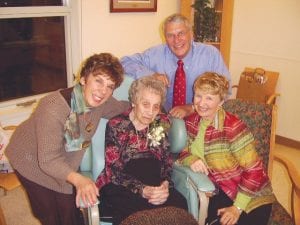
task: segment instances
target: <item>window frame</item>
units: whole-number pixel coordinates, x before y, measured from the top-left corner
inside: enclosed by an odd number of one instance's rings
[[[15,7],[0,7],[0,19],[15,18],[49,17],[56,16],[61,16],[65,17],[65,35],[66,57],[67,85],[69,87],[74,85],[74,73],[75,75],[80,64],[82,59],[81,26],[81,0],[65,0],[63,6],[37,6]],[[12,117],[15,115],[11,115],[12,111],[15,113],[25,111],[31,111],[35,104],[30,104],[30,102],[38,102],[39,99],[49,93],[43,93],[45,94],[34,95],[1,102],[0,103],[0,125],[3,124],[6,116]],[[28,109],[29,106],[32,109]]]

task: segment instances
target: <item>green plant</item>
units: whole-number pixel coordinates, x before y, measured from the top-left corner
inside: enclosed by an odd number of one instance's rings
[[[194,4],[190,7],[193,7],[195,11],[194,14],[194,26],[193,28],[195,41],[208,42],[212,42],[219,38],[220,21],[221,21],[220,15],[216,10],[214,6],[214,4],[212,4],[210,0],[195,0]]]

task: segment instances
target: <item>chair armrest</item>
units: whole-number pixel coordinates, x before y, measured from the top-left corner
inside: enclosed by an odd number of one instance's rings
[[[276,94],[273,94],[268,98],[266,103],[269,104],[274,104],[276,99],[276,97],[280,96],[280,94],[278,93],[274,93]]]
[[[287,157],[283,154],[278,153],[274,155],[274,159],[279,162],[283,164],[287,171],[290,179],[292,183],[292,194],[291,192],[292,200],[291,198],[292,206],[292,215],[294,222],[295,220],[295,225],[300,225],[300,172],[297,168],[295,164],[295,161],[292,161]]]
[[[187,140],[187,134],[184,120],[176,118],[172,118],[171,121],[171,125],[168,136],[170,143],[170,148],[169,148],[172,153],[180,153],[185,146],[186,146]]]
[[[202,173],[193,172],[190,168],[182,165],[177,162],[175,162],[173,166],[174,171],[175,170],[179,170],[186,174],[188,178],[192,181],[195,186],[196,190],[199,191],[210,193],[215,191],[215,187],[211,180],[208,177],[208,176]]]
[[[200,224],[204,224],[205,219],[207,215],[207,208],[209,199],[208,197],[215,189],[214,185],[210,180],[205,174],[195,173],[189,168],[179,164],[176,161],[173,165],[172,180],[176,189],[186,198],[188,206],[189,211]],[[198,209],[200,205],[200,210]]]
[[[83,214],[84,220],[85,225],[100,225],[100,217],[99,213],[98,204],[96,204],[92,206],[87,208],[83,207],[80,207]]]

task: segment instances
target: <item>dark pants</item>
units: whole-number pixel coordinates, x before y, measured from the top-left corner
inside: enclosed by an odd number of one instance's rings
[[[116,185],[111,183],[106,185],[101,189],[100,196],[100,207],[101,211],[100,214],[105,216],[110,214],[113,218],[112,220],[114,225],[118,225],[123,220],[130,215],[138,211],[149,209],[153,209],[161,207],[169,206],[173,206],[178,208],[187,209],[187,205],[186,200],[180,193],[173,188],[169,189],[169,196],[167,200],[164,204],[160,205],[154,205],[150,203],[138,193],[133,193],[130,189],[125,187],[121,185]],[[131,159],[125,166],[122,172],[128,174],[141,182],[146,185],[153,186],[158,186],[162,183],[161,174],[161,168],[162,166],[160,161],[154,158],[139,158],[137,159]]]
[[[114,225],[117,225],[121,223],[121,221],[128,217],[130,215],[141,210],[152,209],[169,206],[180,208],[187,210],[187,206],[186,199],[177,191],[173,187],[169,191],[169,196],[167,200],[164,204],[160,205],[154,205],[148,202],[148,200],[144,198],[139,194],[135,194],[126,188],[111,183],[101,188],[100,199],[100,215],[108,216],[112,216],[112,221]]]
[[[273,204],[268,204],[257,207],[250,212],[248,213],[242,212],[242,213],[238,221],[237,225],[267,225],[271,213],[272,205]],[[228,207],[233,205],[233,201],[220,189],[218,194],[210,198],[210,200],[208,208],[208,216],[207,220],[208,224],[216,225],[220,225],[220,224],[217,220],[218,216],[217,215],[217,210],[221,208]]]
[[[38,218],[43,225],[82,225],[83,221],[81,215],[80,209],[77,208],[75,202],[75,190],[73,194],[65,194],[53,191],[37,184],[27,179],[15,171],[15,172],[26,191],[29,199],[34,216]]]

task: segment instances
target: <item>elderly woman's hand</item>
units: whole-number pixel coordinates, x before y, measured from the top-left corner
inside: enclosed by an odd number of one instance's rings
[[[222,208],[218,210],[218,215],[221,216],[220,221],[221,225],[232,225],[236,224],[239,219],[241,213],[239,209],[235,206],[229,206],[231,207]]]
[[[143,190],[143,197],[149,200],[148,201],[148,202],[154,205],[160,205],[166,202],[167,199],[169,195],[169,185],[168,181],[164,181],[161,185],[156,187],[150,186],[145,186]]]
[[[205,164],[201,159],[199,159],[197,160],[190,165],[191,170],[195,172],[198,172],[203,173],[207,175],[208,175],[209,172],[206,165]]]
[[[79,207],[80,205],[80,201],[82,201],[85,206],[90,206],[96,204],[98,200],[97,196],[99,196],[99,191],[95,184],[93,180],[80,174],[75,172],[71,172],[67,178],[68,182],[72,183],[76,188],[76,206]]]

